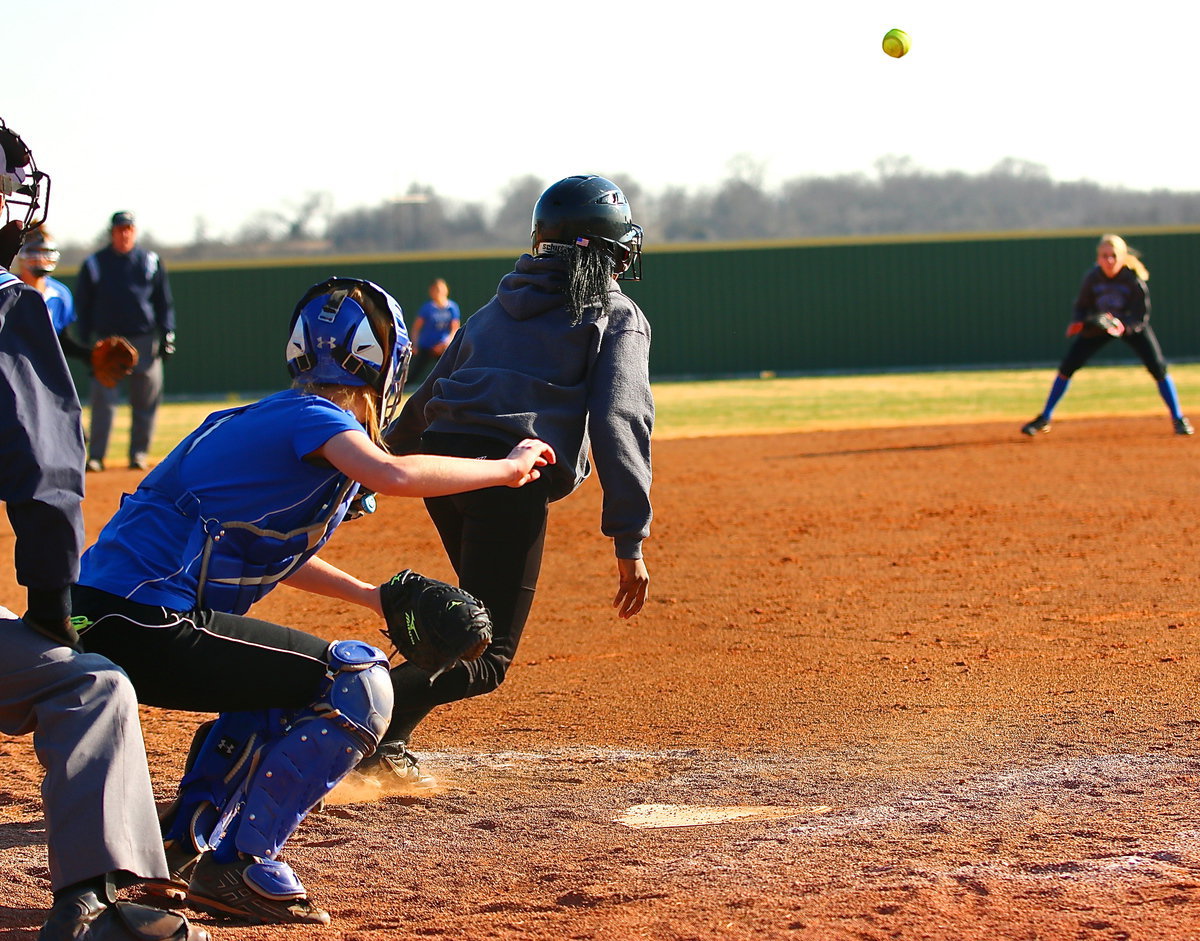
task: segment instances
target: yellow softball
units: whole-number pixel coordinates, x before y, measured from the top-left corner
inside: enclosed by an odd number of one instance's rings
[[[891,29],[885,34],[882,44],[883,51],[891,57],[900,58],[910,51],[911,43],[910,36],[902,29]]]

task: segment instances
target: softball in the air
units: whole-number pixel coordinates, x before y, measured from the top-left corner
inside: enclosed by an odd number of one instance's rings
[[[895,58],[900,58],[909,52],[911,45],[910,37],[906,32],[900,29],[891,29],[885,35],[882,42],[883,51],[888,55]]]

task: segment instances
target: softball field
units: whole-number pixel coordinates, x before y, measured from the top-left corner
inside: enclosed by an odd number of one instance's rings
[[[509,680],[497,693],[435,711],[412,746],[442,786],[423,796],[346,792],[300,827],[286,856],[334,920],[330,928],[245,927],[197,915],[217,941],[272,939],[662,939],[668,941],[763,939],[1147,939],[1179,941],[1200,936],[1200,715],[1196,709],[1200,638],[1200,525],[1196,511],[1198,440],[1174,437],[1167,417],[1063,419],[1037,440],[1018,435],[1020,421],[660,441],[656,445],[650,603],[634,621],[619,621],[608,606],[617,583],[610,544],[598,531],[600,489],[593,481],[555,508],[540,595]],[[34,939],[49,902],[38,772],[30,738],[0,738],[0,939]],[[421,503],[394,499],[338,532],[325,557],[372,581],[409,566],[446,579],[451,575]],[[280,588],[256,611],[329,638],[379,639],[378,626],[348,607]],[[142,709],[157,797],[168,800],[198,716]],[[85,505],[91,539],[138,476],[123,470],[89,476]],[[2,598],[20,598],[6,561]],[[12,560],[12,533],[0,532],[0,558]]]

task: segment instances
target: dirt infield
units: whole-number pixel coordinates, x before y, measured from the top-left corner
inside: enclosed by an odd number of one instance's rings
[[[657,444],[651,602],[631,623],[611,614],[616,569],[598,529],[599,488],[591,483],[552,513],[551,550],[531,624],[507,684],[493,695],[435,711],[413,746],[443,785],[435,794],[335,804],[303,824],[286,855],[335,920],[329,929],[242,927],[199,916],[218,941],[276,938],[617,939],[1183,939],[1200,937],[1200,717],[1195,710],[1200,643],[1197,441],[1172,436],[1166,418],[1060,421],[1051,435],[1024,440],[1013,423],[669,441]],[[33,939],[48,901],[38,774],[29,739],[0,739],[0,939]],[[445,578],[450,574],[419,502],[385,500],[377,516],[345,526],[325,556],[376,581],[408,565]],[[329,637],[378,637],[354,609],[280,589],[257,612]],[[176,779],[195,716],[146,709],[142,712],[157,792],[165,801]],[[130,471],[88,476],[89,537],[137,479]],[[10,535],[2,536],[5,599],[15,605]]]

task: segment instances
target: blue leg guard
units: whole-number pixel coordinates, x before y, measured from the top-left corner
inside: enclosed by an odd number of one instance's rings
[[[213,724],[181,782],[177,799],[163,836],[164,840],[187,841],[199,852],[213,847],[211,835],[222,811],[233,796],[239,792],[254,764],[256,755],[264,745],[281,737],[290,725],[290,713],[280,710],[261,710],[252,712],[223,713]]]
[[[330,665],[317,703],[294,715],[294,721],[283,736],[265,747],[245,784],[244,801],[238,814],[218,837],[220,844],[219,859],[236,849],[237,853],[272,860],[312,807],[367,755],[373,753],[390,720],[393,700],[387,657],[378,649],[356,640],[333,643],[326,654]]]

